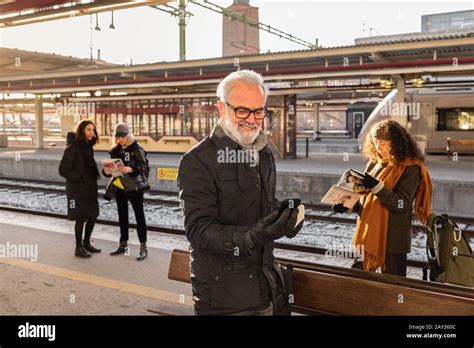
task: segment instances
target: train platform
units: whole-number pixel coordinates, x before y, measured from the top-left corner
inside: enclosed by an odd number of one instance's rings
[[[361,153],[310,153],[308,157],[304,157],[304,155],[299,149],[297,158],[293,159],[276,159],[277,172],[287,172],[333,174],[341,174],[347,168],[352,167],[355,169],[363,169],[366,162]],[[474,177],[471,172],[474,170],[474,156],[461,156],[455,161],[443,155],[427,155],[427,165],[434,180],[457,181],[463,181],[474,182]],[[56,148],[38,149],[23,147],[10,147],[6,148],[0,148],[0,160],[7,159],[16,159],[17,161],[34,159],[35,160],[60,160],[64,150],[63,148]],[[177,167],[183,154],[152,153],[148,153],[149,161],[151,165]],[[109,158],[107,151],[96,151],[95,155],[98,162],[102,159]]]
[[[2,293],[0,297],[0,315],[135,315],[166,314],[193,315],[191,291],[190,286],[167,279],[167,269],[171,251],[166,249],[167,243],[163,242],[158,245],[153,240],[149,244],[149,257],[140,263],[135,258],[139,248],[139,241],[130,240],[130,255],[109,256],[109,252],[118,245],[117,238],[107,238],[112,232],[110,227],[97,225],[93,238],[93,244],[103,250],[89,259],[81,259],[74,256],[73,222],[44,218],[39,219],[29,216],[13,216],[9,213],[1,212],[0,235],[5,251],[9,250],[0,260],[2,271]],[[32,220],[37,227],[32,227]],[[174,246],[180,245],[175,242]]]
[[[346,169],[351,168],[363,171],[365,164],[365,160],[361,154],[351,153],[310,153],[308,157],[299,156],[295,159],[276,159],[277,175],[277,195],[283,198],[293,196],[302,198],[304,202],[317,203],[331,186],[336,183],[338,179]],[[474,156],[459,156],[456,161],[440,155],[428,155],[427,164],[434,182],[434,191],[433,208],[436,212],[467,216],[472,216],[474,212],[469,200],[474,194]],[[62,182],[63,178],[59,176],[57,169],[63,152],[62,148],[37,149],[22,147],[0,148],[0,176],[27,179],[33,179]],[[158,174],[158,168],[177,168],[182,154],[148,153],[151,168],[150,185],[155,189],[170,192],[177,192],[176,181],[171,178],[159,179]],[[96,161],[109,157],[106,151],[96,151]],[[106,178],[102,178],[101,184],[106,184]]]
[[[139,262],[134,259],[140,246],[135,231],[131,229],[129,244],[131,250],[130,255],[109,256],[108,252],[117,246],[118,228],[97,223],[92,238],[93,245],[103,250],[101,253],[95,254],[89,259],[81,259],[74,256],[74,245],[73,222],[65,220],[13,212],[1,211],[0,233],[2,281],[2,292],[0,296],[0,315],[193,315],[191,285],[167,279],[170,256],[173,249],[188,250],[188,243],[184,237],[155,233],[148,233],[149,256],[146,260]],[[350,259],[276,249],[274,256],[287,259],[349,268],[353,261]],[[409,267],[407,277],[421,280],[421,269]]]

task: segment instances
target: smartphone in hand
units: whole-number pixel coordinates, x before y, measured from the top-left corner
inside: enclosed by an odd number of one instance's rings
[[[294,227],[298,226],[298,225],[304,218],[304,205],[301,204],[301,199],[296,198],[293,198],[289,199],[285,199],[281,204],[279,208],[279,215],[281,215],[288,207],[290,210],[290,214],[293,213],[294,209],[298,209],[298,215],[297,220]]]
[[[301,199],[295,198],[290,198],[292,199],[287,199],[283,200],[279,208],[279,215],[280,215],[284,212],[286,208],[290,208],[291,213],[292,213],[294,208],[295,210],[301,203]]]

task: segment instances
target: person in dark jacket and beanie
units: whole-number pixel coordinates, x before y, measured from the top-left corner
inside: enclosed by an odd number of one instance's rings
[[[199,315],[272,315],[289,314],[288,295],[283,275],[274,258],[274,241],[283,237],[294,237],[302,227],[303,221],[296,227],[297,209],[292,214],[288,208],[280,216],[275,198],[276,182],[275,163],[265,135],[261,128],[263,120],[268,112],[265,106],[268,93],[261,76],[253,71],[242,70],[230,74],[220,83],[217,92],[219,98],[218,107],[220,118],[211,133],[182,157],[178,174],[178,187],[184,214],[184,224],[187,238],[191,245],[191,279],[195,313]]]
[[[129,229],[128,208],[128,201],[130,201],[134,211],[137,224],[137,230],[140,243],[140,250],[136,260],[144,260],[148,254],[146,243],[147,239],[147,228],[143,205],[144,195],[143,191],[131,193],[127,193],[124,186],[125,178],[118,177],[112,178],[107,187],[105,197],[110,199],[114,193],[115,195],[118,211],[120,227],[120,243],[117,249],[111,252],[110,255],[118,255],[126,253],[128,250]],[[110,151],[111,158],[120,158],[125,165],[120,169],[128,181],[134,182],[138,175],[148,177],[148,168],[145,152],[136,141],[131,133],[128,125],[124,123],[116,124],[114,136],[116,144]],[[111,177],[111,172],[104,169],[104,175]]]
[[[424,162],[424,157],[419,149],[415,140],[403,126],[392,120],[386,120],[378,123],[372,128],[365,141],[363,151],[368,161],[365,171],[364,180],[353,177],[350,180],[368,189],[369,193],[361,198],[356,204],[353,209],[359,216],[353,241],[356,248],[363,251],[363,269],[367,271],[375,271],[402,276],[406,276],[407,266],[407,256],[411,248],[411,238],[413,211],[415,218],[425,224],[431,212],[432,184],[430,176]],[[350,210],[339,203],[332,208],[338,212],[345,212]]]
[[[68,205],[68,218],[75,221],[75,233],[76,243],[75,256],[83,258],[87,258],[91,257],[91,253],[97,253],[101,251],[91,245],[90,239],[96,220],[99,215],[98,190],[97,180],[100,176],[94,157],[94,152],[93,147],[99,139],[94,123],[89,120],[82,120],[78,124],[73,132],[68,133],[67,140],[67,146],[65,150],[59,166],[59,174],[66,179],[66,190]],[[85,225],[84,240],[82,237]]]

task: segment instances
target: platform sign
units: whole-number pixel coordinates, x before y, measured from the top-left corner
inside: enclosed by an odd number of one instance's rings
[[[157,170],[157,179],[160,180],[176,180],[177,178],[178,168],[162,168],[158,167]]]

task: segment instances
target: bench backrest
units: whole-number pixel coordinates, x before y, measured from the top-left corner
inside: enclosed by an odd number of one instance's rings
[[[377,274],[331,266],[313,265],[303,270],[307,266],[295,264],[293,274],[293,308],[295,312],[341,315],[472,315],[474,311],[474,292],[470,289],[430,283],[387,275]],[[190,252],[179,250],[173,250],[167,278],[183,282],[190,282]],[[277,260],[287,264],[289,260]]]

